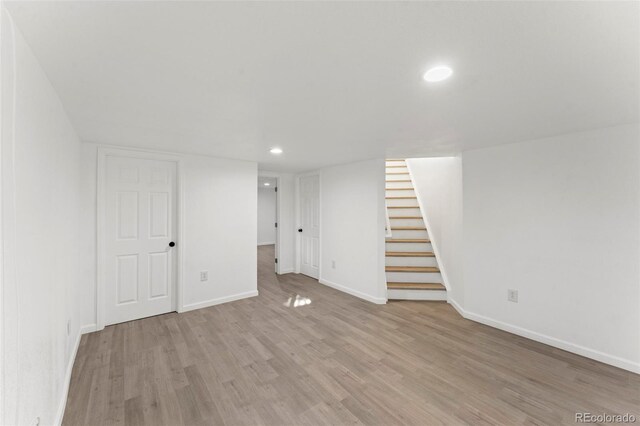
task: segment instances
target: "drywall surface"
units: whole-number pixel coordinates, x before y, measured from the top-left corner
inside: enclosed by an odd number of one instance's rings
[[[258,230],[257,237],[258,245],[262,245],[275,244],[276,240],[276,229],[275,225],[276,219],[276,202],[277,194],[274,188],[258,188],[258,214]]]
[[[415,191],[424,214],[430,239],[438,257],[439,266],[448,289],[448,296],[460,304],[464,304],[463,257],[463,239],[462,202],[463,198],[462,175],[462,158],[458,157],[440,157],[407,159],[406,163],[411,173]]]
[[[2,244],[3,287],[2,302],[2,356],[3,386],[0,424],[54,424],[60,421],[69,378],[80,334],[78,257],[79,177],[80,143],[57,95],[18,29],[14,28],[6,10],[2,7],[2,71]]]
[[[640,370],[640,174],[640,131],[636,124],[608,128],[463,153],[464,213],[464,309],[473,316],[493,325],[523,334],[624,368]],[[507,301],[507,289],[518,290],[518,304]]]
[[[386,282],[384,274],[385,209],[384,188],[385,172],[383,160],[371,160],[320,169],[320,202],[321,206],[320,227],[320,282],[375,303],[386,303]]]
[[[175,154],[175,158],[180,162],[180,186],[182,190],[183,234],[176,242],[182,245],[182,303],[181,310],[192,310],[257,294],[257,259],[256,246],[257,224],[257,163],[250,162]],[[83,297],[94,302],[83,307],[83,325],[89,330],[96,325],[96,222],[97,144],[82,143],[82,203],[85,213],[82,219],[83,275]],[[201,271],[208,271],[208,281],[200,281]]]

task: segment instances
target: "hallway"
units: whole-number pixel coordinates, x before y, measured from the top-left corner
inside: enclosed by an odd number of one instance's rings
[[[273,246],[258,247],[258,283],[260,296],[181,314],[173,313],[107,327],[102,331],[83,336],[74,367],[64,423],[70,425],[127,424],[171,425],[254,424],[436,424],[440,423],[543,424],[573,424],[575,412],[640,414],[640,376],[461,318],[450,305],[440,302],[393,302],[379,306],[326,287],[303,275],[290,274],[278,277],[273,273]]]

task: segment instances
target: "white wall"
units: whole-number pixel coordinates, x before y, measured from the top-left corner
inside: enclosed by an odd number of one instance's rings
[[[320,229],[320,282],[375,303],[386,303],[386,283],[384,273],[385,209],[384,200],[385,172],[383,160],[371,160],[320,169],[320,202],[321,206]],[[331,264],[335,260],[335,269]]]
[[[278,187],[277,198],[279,205],[279,214],[277,231],[279,234],[278,246],[276,255],[278,259],[279,269],[279,273],[282,274],[294,272],[295,268],[295,244],[297,233],[297,229],[295,217],[295,194],[296,188],[295,183],[296,179],[294,174],[260,170],[258,175],[266,177],[274,177],[278,179]]]
[[[3,403],[0,424],[35,424],[38,417],[41,424],[53,424],[59,419],[79,334],[80,323],[78,285],[79,141],[52,86],[18,30],[13,28],[10,19],[2,8],[2,142],[2,286],[2,351]],[[15,89],[15,110],[12,97]],[[13,65],[17,78],[13,80]]]
[[[463,197],[462,176],[462,158],[458,157],[420,158],[405,160],[411,174],[416,194],[420,205],[426,218],[426,224],[433,247],[436,253],[443,278],[448,290],[448,297],[453,299],[460,304],[464,303],[463,278],[462,201]]]
[[[606,362],[640,372],[640,130],[635,124],[468,152],[463,153],[464,187],[464,269],[465,287],[464,308],[472,318]],[[507,302],[507,289],[519,290],[519,304]]]
[[[276,218],[276,198],[277,194],[274,188],[270,187],[268,188],[258,188],[258,213],[258,230],[257,237],[258,245],[262,245],[275,244],[276,238],[276,230],[275,226]]]
[[[183,248],[183,310],[196,309],[239,298],[257,295],[257,259],[256,246],[257,224],[257,164],[253,162],[231,160],[208,157],[174,154],[181,162],[182,186],[184,201],[184,234],[177,242]],[[84,215],[82,223],[83,247],[83,300],[95,300],[96,248],[95,242],[96,190],[97,171],[96,167],[97,145],[84,142],[82,150],[82,200]],[[96,320],[95,303],[83,306],[83,323],[87,329],[95,328]],[[200,271],[209,271],[209,281],[200,282]]]

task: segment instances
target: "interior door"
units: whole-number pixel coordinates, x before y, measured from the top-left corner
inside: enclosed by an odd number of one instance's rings
[[[176,231],[176,166],[174,162],[111,156],[106,159],[105,242],[105,325],[123,322],[174,311],[175,253],[173,247],[177,242],[173,239]]]
[[[299,229],[301,249],[301,253],[300,272],[304,274],[317,279],[319,275],[319,175],[305,176],[300,178],[300,201],[301,225]]]

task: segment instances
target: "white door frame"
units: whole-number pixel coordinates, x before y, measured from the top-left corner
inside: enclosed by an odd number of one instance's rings
[[[105,226],[106,220],[105,216],[106,198],[106,163],[108,157],[121,157],[174,162],[176,166],[176,196],[177,226],[175,238],[176,242],[175,277],[173,288],[173,309],[178,312],[183,312],[183,248],[185,243],[183,221],[184,203],[182,186],[183,182],[183,168],[180,156],[159,152],[143,150],[98,146],[97,155],[97,211],[96,224],[97,228],[96,239],[97,243],[96,248],[97,255],[96,260],[96,330],[102,330],[105,326],[105,299],[106,271]]]
[[[280,184],[281,182],[279,174],[275,172],[263,171],[258,171],[258,177],[267,177],[276,179],[276,185],[275,185],[277,189],[276,194],[276,221],[277,225],[276,230],[275,255],[279,262],[275,264],[275,273],[279,275],[281,272],[281,267],[282,261],[281,252],[282,240],[281,235],[282,229],[280,217],[281,215],[281,191]]]
[[[296,227],[295,232],[296,236],[295,241],[295,273],[300,274],[301,256],[301,237],[299,232],[297,231],[301,225],[300,190],[300,180],[302,177],[313,176],[318,176],[318,194],[319,216],[319,228],[318,244],[319,248],[318,271],[318,280],[322,280],[322,231],[323,227],[322,212],[322,174],[320,170],[316,170],[300,174],[295,176],[295,213]]]

